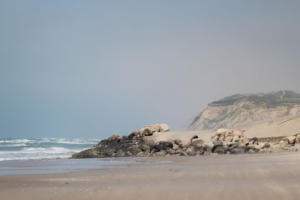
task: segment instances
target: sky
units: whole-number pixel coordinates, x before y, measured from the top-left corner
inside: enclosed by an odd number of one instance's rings
[[[146,1],[140,0],[112,1],[44,0],[0,0],[0,137],[21,137],[31,138],[35,137],[104,138],[113,134],[127,135],[132,131],[153,123],[167,123],[172,130],[181,130],[186,128],[197,114],[203,110],[209,102],[238,93],[246,93],[269,92],[287,89],[300,92],[300,25],[300,1],[263,0],[193,1],[161,0]]]

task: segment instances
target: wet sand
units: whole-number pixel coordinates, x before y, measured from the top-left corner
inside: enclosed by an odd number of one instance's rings
[[[228,200],[245,200],[252,199],[259,200],[300,199],[300,152],[292,152],[290,153],[284,153],[241,155],[224,155],[192,157],[176,157],[154,158],[137,159],[134,164],[129,165],[124,168],[106,168],[56,174],[24,175],[8,175],[0,176],[0,198],[4,200],[61,200],[84,200],[91,199],[104,200],[162,199],[182,200],[187,199],[203,199],[212,200],[217,199]]]

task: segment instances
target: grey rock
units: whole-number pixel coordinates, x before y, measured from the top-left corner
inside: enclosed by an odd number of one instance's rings
[[[215,153],[222,154],[226,154],[229,150],[229,148],[223,145],[215,145],[214,147],[213,145],[212,152]]]

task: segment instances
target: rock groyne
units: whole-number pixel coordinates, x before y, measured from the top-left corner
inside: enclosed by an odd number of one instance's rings
[[[288,137],[253,138],[249,138],[245,135],[244,130],[240,130],[218,129],[211,137],[209,141],[204,141],[196,135],[190,138],[189,142],[183,142],[178,139],[163,141],[155,141],[153,136],[158,133],[167,134],[170,130],[166,124],[156,124],[151,126],[147,126],[139,130],[134,131],[127,136],[112,135],[111,137],[101,141],[95,146],[90,149],[77,153],[72,156],[74,158],[94,158],[117,157],[141,157],[164,156],[172,155],[185,156],[207,155],[216,154],[229,154],[252,153],[265,152],[292,151],[297,151],[300,140],[300,136],[296,135]]]

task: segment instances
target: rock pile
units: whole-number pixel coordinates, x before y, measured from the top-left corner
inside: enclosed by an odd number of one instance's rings
[[[154,153],[159,152],[160,149],[167,150],[171,149],[171,144],[167,142],[162,142],[158,144],[155,144],[152,138],[152,135],[158,132],[166,132],[170,131],[168,125],[164,124],[156,124],[151,126],[147,126],[139,130],[133,131],[130,135],[122,137],[118,135],[113,135],[107,139],[100,141],[97,145],[92,148],[73,155],[72,158],[88,158],[101,157],[99,158],[108,157],[119,157],[140,156],[149,156]]]
[[[224,154],[227,153],[232,154],[243,153],[247,153],[258,152],[259,150],[257,147],[258,143],[257,138],[252,138],[250,139],[246,136],[244,134],[245,131],[240,129],[236,130],[222,129],[218,129],[215,134],[211,137],[211,140],[213,145],[212,149],[212,153]]]
[[[300,143],[300,134],[294,134],[296,135],[289,136],[282,139],[279,143],[280,146],[283,147],[292,147],[296,145],[298,143]]]
[[[297,151],[298,147],[295,146],[298,142],[300,145],[300,134],[295,135],[287,137],[279,137],[259,138],[253,137],[255,138],[249,138],[243,134],[246,131],[239,130],[218,129],[216,133],[211,138],[213,144],[212,153],[228,153],[232,154],[237,153],[251,153],[262,152],[266,153],[284,151]]]
[[[268,142],[261,142],[257,137],[249,138],[244,134],[245,130],[240,130],[218,129],[211,138],[210,142],[205,143],[203,140],[199,139],[197,135],[191,137],[189,142],[184,143],[180,140],[177,139],[169,141],[156,141],[153,139],[153,135],[159,132],[168,132],[170,130],[166,124],[156,124],[151,126],[147,126],[139,130],[134,131],[127,136],[113,135],[107,139],[100,141],[97,145],[92,148],[73,155],[72,158],[92,158],[99,157],[97,158],[112,157],[130,157],[132,156],[139,157],[164,156],[171,155],[190,156],[216,154],[234,154],[245,153],[268,152],[276,152],[282,150],[295,150],[294,146],[296,143],[300,143],[300,134],[284,138],[282,141],[278,142],[278,138],[275,138],[276,142],[275,141],[263,139]]]
[[[185,144],[180,140],[168,141],[164,141],[154,142],[152,135],[159,132],[166,132],[171,131],[166,124],[157,124],[152,126],[147,126],[139,130],[133,132],[127,136],[120,137],[119,135],[113,135],[107,139],[100,141],[97,145],[92,148],[73,155],[72,158],[92,158],[99,157],[97,158],[112,157],[128,157],[133,156],[142,157],[155,156],[178,155],[202,155],[210,152],[210,149],[202,140],[195,138],[191,140],[191,143]]]
[[[244,135],[245,130],[234,130],[222,129],[218,129],[214,135],[213,135],[211,139],[212,139],[213,143],[220,144],[218,143],[228,145],[235,143],[238,143],[245,144],[249,142],[249,141],[248,137]]]

